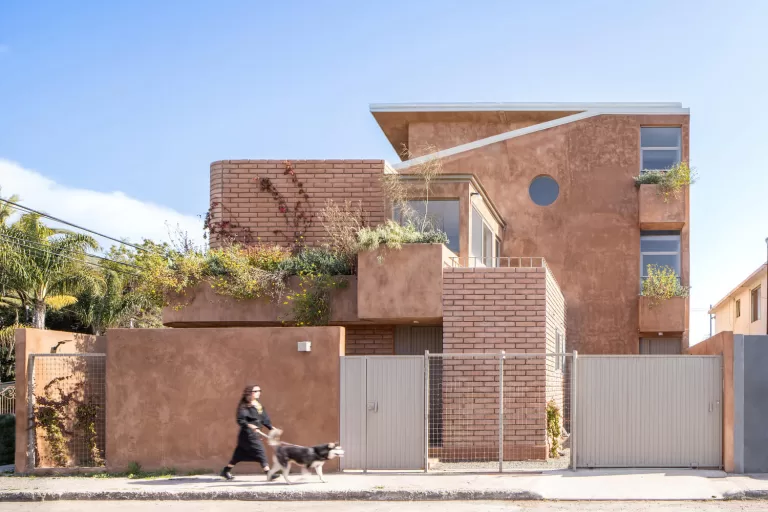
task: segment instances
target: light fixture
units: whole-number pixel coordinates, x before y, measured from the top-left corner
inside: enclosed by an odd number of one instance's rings
[[[311,352],[311,341],[302,341],[298,342],[298,351],[301,352]]]

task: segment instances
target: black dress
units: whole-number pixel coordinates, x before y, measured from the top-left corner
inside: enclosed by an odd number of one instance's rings
[[[256,462],[260,463],[262,467],[267,466],[267,461],[265,449],[261,439],[261,435],[249,427],[250,424],[258,428],[263,426],[270,430],[274,429],[270,419],[265,409],[262,407],[261,412],[254,406],[250,405],[246,407],[239,407],[237,414],[237,422],[241,428],[238,437],[237,446],[233,454],[230,464],[233,465],[239,462]]]

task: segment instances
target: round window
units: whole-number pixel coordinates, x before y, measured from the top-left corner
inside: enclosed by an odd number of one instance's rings
[[[558,198],[559,192],[559,184],[550,176],[542,175],[533,179],[529,187],[529,194],[534,203],[540,206],[549,206]]]

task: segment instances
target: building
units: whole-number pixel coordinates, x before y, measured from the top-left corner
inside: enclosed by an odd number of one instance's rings
[[[765,297],[768,289],[766,266],[764,263],[711,308],[709,314],[715,317],[715,334],[730,330],[733,334],[752,335],[763,335],[768,334],[768,325],[766,321],[768,314],[768,302]]]
[[[327,201],[359,201],[373,224],[398,216],[385,200],[380,181],[384,173],[396,173],[407,183],[415,169],[429,160],[440,159],[443,174],[435,181],[430,204],[451,241],[444,251],[414,247],[386,257],[397,270],[386,276],[388,265],[377,266],[361,255],[356,281],[336,296],[330,323],[347,327],[347,354],[400,354],[429,346],[438,351],[466,328],[481,329],[472,339],[494,338],[494,344],[474,341],[476,348],[501,349],[517,334],[507,328],[491,337],[495,326],[484,319],[469,327],[465,317],[455,322],[448,273],[469,267],[526,267],[546,272],[559,286],[564,299],[565,332],[551,335],[570,349],[590,354],[682,353],[688,347],[688,299],[675,297],[652,309],[640,294],[643,270],[651,263],[672,266],[685,286],[689,280],[689,195],[664,201],[652,185],[636,186],[633,179],[644,169],[666,168],[689,158],[689,110],[678,103],[491,103],[441,104],[373,105],[369,108],[390,143],[399,152],[407,146],[410,158],[392,166],[383,160],[313,160],[286,162],[274,160],[225,160],[211,163],[211,216],[263,241],[284,242],[292,236],[279,230],[284,217],[271,201],[270,191],[278,190],[286,202],[303,201],[306,212],[318,213]],[[275,325],[280,315],[278,305],[226,304],[210,299],[211,291],[199,290],[199,298],[180,311],[166,310],[165,323],[170,326]],[[308,243],[321,243],[326,233],[317,221],[301,232]],[[494,295],[514,288],[485,287],[480,304],[493,304]],[[543,350],[543,333],[540,342],[534,348]],[[433,341],[413,342],[414,337]]]

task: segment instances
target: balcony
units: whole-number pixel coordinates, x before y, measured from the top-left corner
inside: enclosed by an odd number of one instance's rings
[[[362,320],[401,323],[419,322],[426,323],[439,323],[442,317],[443,268],[449,265],[454,253],[441,244],[408,244],[397,250],[390,250],[383,248],[358,254],[357,309],[357,315]]]
[[[266,299],[239,300],[229,296],[223,296],[215,293],[208,283],[204,282],[174,300],[182,307],[166,307],[163,311],[163,325],[170,327],[210,327],[278,325],[290,320],[291,306]],[[348,284],[345,288],[332,290],[330,324],[350,324],[357,323],[357,280],[355,276],[347,276]],[[293,290],[298,289],[299,277],[290,277],[288,283],[288,289]]]
[[[688,297],[675,297],[664,300],[652,307],[649,298],[641,296],[639,298],[639,332],[650,333],[681,333],[687,330],[687,324],[686,319],[687,315],[688,301]]]
[[[679,197],[670,196],[665,199],[664,195],[659,192],[659,185],[644,184],[639,187],[639,222],[641,230],[678,230],[683,228],[686,223],[689,196],[689,192],[687,187],[680,193]]]

